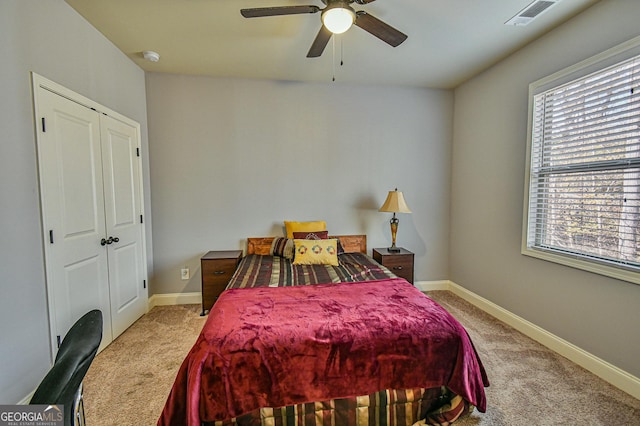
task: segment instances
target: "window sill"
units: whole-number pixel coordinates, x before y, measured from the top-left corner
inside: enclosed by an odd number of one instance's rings
[[[603,262],[591,261],[574,255],[561,253],[550,250],[546,250],[528,247],[522,247],[521,254],[528,256],[556,263],[574,268],[625,281],[636,284],[640,284],[640,273],[635,271],[615,266],[608,265]]]

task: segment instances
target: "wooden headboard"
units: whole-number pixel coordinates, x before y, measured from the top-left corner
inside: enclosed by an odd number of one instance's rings
[[[345,252],[354,252],[367,253],[366,235],[343,235],[341,236],[329,236],[329,238],[335,238],[339,239],[341,244],[343,247]],[[247,254],[269,255],[272,243],[276,237],[251,237],[247,239]]]

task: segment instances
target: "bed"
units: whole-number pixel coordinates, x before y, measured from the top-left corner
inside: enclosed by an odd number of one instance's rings
[[[247,239],[247,252],[227,287],[213,307],[199,337],[182,364],[157,425],[229,426],[234,425],[388,425],[447,424],[476,408],[484,413],[486,406],[484,387],[490,385],[481,362],[466,331],[451,315],[405,280],[397,277],[366,255],[366,236],[351,235],[325,238],[337,242],[337,265],[296,264],[287,254],[291,239],[276,237]]]

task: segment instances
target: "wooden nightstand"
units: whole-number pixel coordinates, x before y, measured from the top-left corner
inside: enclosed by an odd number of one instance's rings
[[[373,257],[377,262],[386,267],[392,272],[399,277],[405,278],[408,281],[413,284],[414,264],[414,253],[411,252],[403,248],[400,248],[400,252],[390,252],[385,248],[373,248]]]
[[[231,251],[210,251],[201,258],[202,286],[202,315],[211,308],[217,299],[227,286],[231,277],[235,271],[242,257],[243,252],[240,250],[233,250]]]

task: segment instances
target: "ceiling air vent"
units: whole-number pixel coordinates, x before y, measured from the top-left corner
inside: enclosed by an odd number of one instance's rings
[[[559,1],[560,0],[535,0],[527,6],[513,17],[506,22],[505,21],[505,25],[523,26],[528,24],[542,13]]]

